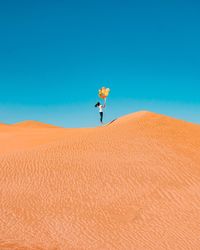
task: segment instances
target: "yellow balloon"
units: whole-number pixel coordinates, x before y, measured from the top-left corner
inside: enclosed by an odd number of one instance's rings
[[[108,88],[103,87],[99,90],[98,94],[99,92],[99,97],[104,99],[109,95],[110,89]]]

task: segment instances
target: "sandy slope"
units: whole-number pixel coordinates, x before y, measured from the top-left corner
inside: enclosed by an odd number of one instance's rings
[[[120,118],[108,126],[88,129],[75,129],[47,128],[36,126],[6,126],[0,127],[0,250],[16,249],[25,250],[110,249],[200,249],[200,126],[148,112],[139,112]]]
[[[20,122],[13,124],[12,126],[16,127],[27,128],[56,128],[56,126],[50,124],[46,124],[41,122],[29,120],[28,121]]]

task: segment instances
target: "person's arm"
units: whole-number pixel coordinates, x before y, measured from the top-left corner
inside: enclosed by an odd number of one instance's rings
[[[106,99],[105,97],[104,102],[103,108],[107,107],[106,106]]]

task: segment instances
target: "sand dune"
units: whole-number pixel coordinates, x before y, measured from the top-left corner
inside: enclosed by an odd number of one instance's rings
[[[8,127],[8,125],[3,123],[0,123],[0,128],[4,128]]]
[[[26,128],[55,128],[56,126],[50,124],[46,124],[41,122],[30,120],[27,121],[19,122],[12,125],[12,126]]]
[[[87,129],[71,129],[51,128],[44,126],[39,123],[23,124],[19,126],[0,127],[0,215],[0,250],[16,249],[25,250],[56,250],[79,249],[150,249],[200,249],[200,126],[149,112],[144,111],[122,117],[107,126]]]

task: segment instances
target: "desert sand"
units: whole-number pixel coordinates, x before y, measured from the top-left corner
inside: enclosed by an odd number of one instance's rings
[[[154,113],[144,111],[122,117],[107,126],[93,128],[75,129],[68,129],[60,128],[33,121],[24,122],[14,125],[0,125],[0,250],[56,250],[79,249],[154,249],[178,249],[200,249],[200,126]]]

